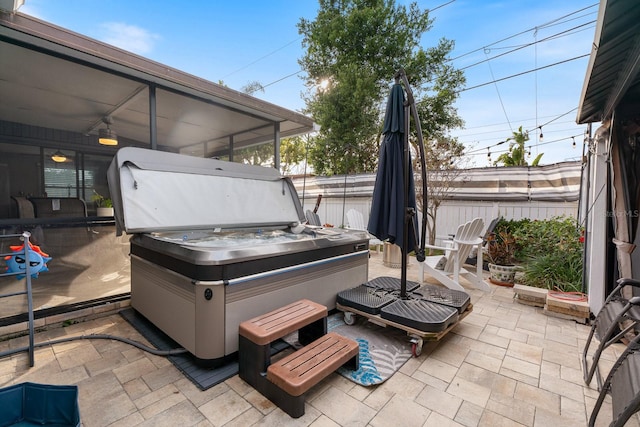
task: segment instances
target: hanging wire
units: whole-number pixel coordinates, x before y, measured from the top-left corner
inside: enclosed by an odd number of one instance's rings
[[[562,16],[539,26],[541,28],[547,27],[560,21],[568,17],[582,12],[586,10],[592,8],[598,8],[598,3],[596,3],[591,5],[570,13]],[[525,30],[494,42],[484,47],[490,47],[516,37],[527,33],[533,30],[535,28],[530,28]],[[470,55],[479,51],[484,48],[479,48],[463,54],[451,59],[450,62],[464,57]],[[595,20],[590,22],[591,23],[595,23]]]
[[[538,127],[538,81],[537,70],[534,74],[534,80],[535,102],[535,123]],[[534,38],[535,42],[534,47],[534,68],[538,68],[537,57],[537,47],[538,43],[537,37],[538,31],[538,27],[536,27],[534,33]],[[542,142],[542,131],[540,134],[540,142]],[[536,152],[538,148],[536,143]],[[541,131],[541,126],[540,129]],[[530,152],[529,155],[530,157]]]
[[[575,111],[579,107],[575,107],[567,112],[557,116],[554,118],[539,126],[540,131],[544,125],[545,126]],[[471,154],[476,153],[485,149],[489,149],[495,147],[499,145],[504,144],[505,141],[500,141],[500,142],[490,145],[486,147],[480,148],[464,153],[465,156]],[[546,145],[550,143],[561,141],[568,138],[567,137],[556,140],[549,141],[547,142],[541,143],[538,145]],[[525,133],[528,133],[532,130],[526,130]]]
[[[498,88],[497,82],[494,84],[501,107],[506,119],[510,129],[512,133],[513,132],[513,128],[510,121],[508,116]],[[491,62],[487,60],[487,64],[489,68],[492,80],[495,82],[495,77],[491,66]],[[488,56],[488,52],[491,50],[487,48],[484,50],[485,56]]]

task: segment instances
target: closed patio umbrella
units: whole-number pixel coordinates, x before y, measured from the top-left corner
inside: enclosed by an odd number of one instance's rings
[[[368,227],[369,232],[381,240],[386,240],[399,246],[402,250],[401,297],[406,297],[406,282],[407,254],[416,247],[417,225],[413,216],[416,210],[416,201],[413,175],[408,140],[410,103],[405,103],[403,86],[398,82],[400,76],[396,76],[396,82],[391,89],[386,110],[383,129],[384,138],[382,143],[372,200],[372,207]]]
[[[413,174],[409,172],[408,192],[409,196],[408,203],[405,203],[406,191],[404,183],[405,175],[405,120],[404,93],[401,83],[395,83],[392,88],[388,100],[384,122],[383,131],[384,138],[380,150],[379,160],[372,200],[372,207],[368,227],[368,231],[381,240],[387,240],[403,249],[403,257],[407,254],[404,250],[408,248],[413,249],[415,245],[413,234],[409,234],[406,248],[404,244],[404,217],[407,206],[415,209],[416,205]]]

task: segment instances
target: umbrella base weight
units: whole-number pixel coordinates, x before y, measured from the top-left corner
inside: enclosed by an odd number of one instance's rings
[[[464,292],[436,287],[429,285],[421,287],[414,282],[407,282],[407,298],[400,298],[400,280],[388,277],[380,277],[360,286],[340,292],[337,296],[337,308],[345,312],[345,319],[349,325],[353,323],[352,314],[364,315],[371,322],[385,326],[390,325],[405,330],[410,334],[420,338],[439,339],[439,335],[451,329],[471,311],[470,297]]]
[[[392,303],[397,300],[400,294],[400,280],[389,277],[380,277],[367,282],[366,284],[339,292],[337,296],[337,302],[341,304],[355,308],[366,313],[376,315],[380,314],[383,307]],[[407,291],[411,292],[419,288],[419,284],[412,282],[407,282]]]
[[[343,311],[345,315],[345,320],[348,316],[351,320],[346,324],[355,324],[355,316],[361,316],[367,319],[368,321],[377,325],[386,327],[389,326],[406,332],[411,339],[415,339],[427,341],[439,341],[473,311],[473,305],[469,304],[465,311],[459,316],[456,321],[440,332],[431,332],[418,329],[389,319],[385,319],[378,315],[373,315],[359,310],[352,307],[342,305],[338,302],[336,305],[337,310]]]
[[[364,286],[377,289],[381,291],[394,292],[399,293],[401,290],[401,284],[399,279],[392,277],[388,277],[384,276],[375,278],[365,284]],[[417,282],[407,281],[406,286],[406,292],[412,292],[418,289],[420,286]]]
[[[404,301],[400,299],[384,307],[381,311],[380,318],[387,320],[415,329],[426,332],[440,332],[446,329],[457,321],[459,316],[457,310],[450,307],[426,301],[408,299]]]
[[[414,298],[418,298],[422,300],[443,305],[454,308],[461,314],[465,311],[471,300],[469,295],[465,292],[433,285],[425,284],[420,289],[413,292],[412,295]]]

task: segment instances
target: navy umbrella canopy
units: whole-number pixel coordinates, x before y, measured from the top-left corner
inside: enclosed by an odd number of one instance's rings
[[[405,255],[415,247],[415,236],[413,232],[407,234],[408,241],[404,243],[405,214],[410,207],[415,211],[416,203],[414,182],[410,159],[405,159],[405,146],[408,151],[406,136],[406,122],[409,118],[405,117],[404,92],[402,84],[397,83],[392,87],[388,101],[385,115],[383,131],[384,138],[380,151],[378,167],[373,194],[371,212],[368,225],[368,231],[381,240],[386,240],[399,246]],[[405,188],[405,168],[409,168],[408,181]],[[408,203],[404,202],[408,191]]]

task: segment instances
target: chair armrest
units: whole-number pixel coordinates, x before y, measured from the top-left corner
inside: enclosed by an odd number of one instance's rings
[[[640,281],[635,279],[627,278],[621,278],[616,281],[617,285],[610,293],[605,300],[605,304],[609,302],[614,299],[622,297],[622,289],[626,286],[631,286],[635,287],[640,288]]]
[[[453,252],[457,252],[458,250],[458,248],[454,247],[444,247],[426,244],[425,245],[425,249],[434,249]]]
[[[475,238],[477,239],[469,240],[462,240],[454,239],[454,242],[459,244],[468,245],[479,245],[483,243],[483,239],[481,238]]]
[[[628,285],[640,288],[640,280],[638,280],[630,278],[622,278],[617,281],[617,282],[620,287],[623,287]]]
[[[633,305],[640,305],[640,296],[636,296],[629,299],[629,303]]]

